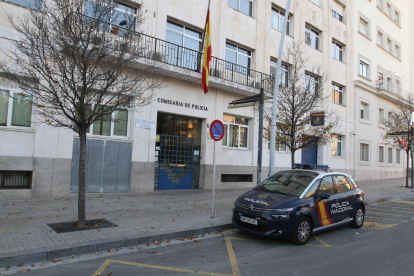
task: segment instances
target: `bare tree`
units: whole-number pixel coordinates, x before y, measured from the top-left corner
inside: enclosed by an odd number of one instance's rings
[[[284,60],[291,64],[285,72],[281,74],[281,83],[278,100],[277,127],[277,131],[276,140],[277,146],[286,145],[291,153],[291,164],[292,168],[295,161],[294,153],[298,150],[313,146],[317,138],[317,144],[322,145],[331,139],[331,134],[339,121],[332,111],[328,111],[328,101],[331,97],[323,94],[328,77],[328,73],[322,69],[321,65],[314,65],[310,64],[309,59],[304,56],[301,43],[293,43],[286,48],[284,55]],[[311,113],[325,113],[324,125],[320,126],[311,126]],[[269,139],[270,135],[271,108],[267,108],[264,116],[269,122],[269,126],[264,135]],[[271,105],[271,103],[267,103],[267,106]]]
[[[385,144],[393,147],[398,149],[401,145],[405,146],[404,150],[405,150],[407,158],[406,183],[406,187],[409,187],[408,181],[409,167],[409,155],[411,148],[411,139],[409,132],[411,129],[411,117],[414,110],[414,95],[406,91],[403,95],[399,96],[395,107],[392,113],[388,114],[388,120],[384,121],[379,127],[384,131],[383,139]],[[388,135],[386,134],[398,134],[396,135]]]
[[[69,128],[79,134],[80,140],[78,218],[78,227],[85,227],[85,182],[86,136],[88,128],[96,122],[103,121],[120,121],[126,119],[119,110],[126,108],[133,110],[149,103],[153,96],[154,90],[160,88],[161,83],[157,78],[157,64],[144,58],[149,51],[140,34],[134,31],[136,26],[143,22],[140,18],[120,13],[117,19],[112,12],[116,4],[111,1],[99,0],[90,1],[78,0],[57,0],[43,1],[35,0],[36,9],[28,10],[26,15],[16,19],[11,15],[6,16],[14,29],[18,32],[20,39],[12,42],[12,48],[2,50],[8,58],[0,64],[0,68],[5,77],[15,82],[22,90],[30,92],[32,96],[23,99],[33,104],[38,122],[57,127]]]

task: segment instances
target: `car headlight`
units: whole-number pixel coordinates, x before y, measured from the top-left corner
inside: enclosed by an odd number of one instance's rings
[[[287,208],[283,209],[274,209],[275,212],[290,212],[294,210],[294,208]]]
[[[288,220],[289,218],[289,214],[277,214],[275,215],[271,215],[271,217],[275,220]]]

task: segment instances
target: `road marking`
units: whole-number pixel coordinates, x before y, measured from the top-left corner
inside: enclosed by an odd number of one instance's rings
[[[367,212],[365,213],[379,214],[383,215],[394,216],[394,214],[383,213],[377,212]],[[411,218],[414,216],[400,215],[395,215],[398,217],[407,217]]]
[[[380,230],[389,228],[399,225],[397,224],[386,224],[374,222],[370,222],[366,221],[363,226],[362,228],[367,229],[376,229]],[[368,225],[365,223],[370,223],[374,225]]]
[[[307,244],[306,245],[306,246],[310,246],[323,247],[332,247],[320,238],[314,235],[313,236],[314,238],[321,243],[321,245]]]
[[[366,216],[366,218],[378,219],[383,220],[391,220],[403,222],[407,222],[409,220],[402,220],[390,218],[385,218],[377,216]],[[368,213],[367,211],[366,213]]]
[[[181,272],[188,273],[205,275],[226,276],[239,276],[240,274],[239,275],[229,274],[216,273],[210,272],[206,272],[193,270],[177,268],[163,266],[153,265],[123,261],[119,260],[107,259],[98,269],[92,276],[99,276],[106,269],[108,265],[112,263],[116,263],[133,266],[138,266],[142,267],[151,268]]]
[[[237,262],[237,261],[233,248],[231,241],[231,237],[225,237],[226,244],[229,257],[232,268],[233,274],[235,276],[237,276],[241,275],[240,272]]]
[[[394,201],[398,203],[410,204],[414,204],[414,202],[410,201]]]
[[[405,207],[402,205],[391,205],[393,204],[382,207],[384,209],[388,208],[392,208],[396,209],[397,208],[402,209],[413,210],[414,212],[414,207]],[[368,208],[366,209],[368,209],[372,208],[370,207]],[[380,207],[382,206],[378,206],[378,208]],[[374,208],[376,207],[371,207]]]
[[[393,210],[386,210],[383,208],[373,208],[371,207],[370,209],[380,210],[383,211],[394,212],[405,213],[409,213],[414,215],[414,211],[412,212],[403,211]]]

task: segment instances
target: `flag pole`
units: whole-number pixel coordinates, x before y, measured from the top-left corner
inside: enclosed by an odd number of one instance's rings
[[[206,33],[207,19],[208,19],[209,11],[211,0],[209,0],[208,5],[207,14],[206,16],[204,29],[202,43],[202,52],[204,49],[204,45]],[[201,57],[202,55],[200,54],[199,62],[198,62],[200,69],[199,67],[199,71],[202,71],[201,61]]]

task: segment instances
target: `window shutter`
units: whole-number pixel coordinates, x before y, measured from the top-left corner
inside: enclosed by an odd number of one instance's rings
[[[342,16],[344,16],[344,9],[340,4],[335,1],[333,1],[332,5],[332,9],[337,13]]]

